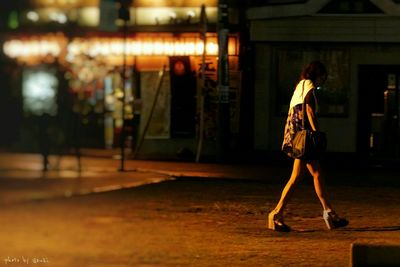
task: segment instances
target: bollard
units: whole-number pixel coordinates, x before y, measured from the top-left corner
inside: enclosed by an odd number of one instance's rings
[[[356,243],[351,244],[350,267],[363,267],[372,266],[389,267],[400,266],[400,244],[378,244]]]

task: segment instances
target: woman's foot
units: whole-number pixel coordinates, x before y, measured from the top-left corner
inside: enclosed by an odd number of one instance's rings
[[[288,232],[291,230],[289,226],[284,223],[283,220],[282,215],[279,214],[274,211],[273,211],[269,213],[268,218],[268,228],[275,231],[282,232]]]
[[[323,215],[323,219],[324,219],[328,229],[332,230],[333,229],[347,226],[350,223],[344,218],[340,218],[334,211],[330,210],[324,210]]]

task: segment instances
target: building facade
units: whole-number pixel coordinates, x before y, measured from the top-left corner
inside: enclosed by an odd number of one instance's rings
[[[19,122],[16,126],[20,134],[17,147],[35,150],[34,144],[38,134],[37,123],[45,113],[50,136],[56,136],[52,142],[56,147],[65,142],[70,146],[77,143],[81,146],[108,149],[124,146],[136,157],[176,158],[181,156],[191,158],[200,153],[206,157],[215,155],[216,129],[216,116],[218,101],[217,79],[219,46],[217,31],[218,9],[216,0],[199,1],[116,1],[112,0],[58,1],[35,0],[21,1],[7,7],[9,11],[3,25],[8,30],[1,36],[3,60],[15,64],[14,87],[5,99],[14,94],[18,100]],[[229,90],[230,114],[228,119],[232,136],[238,135],[239,129],[241,81],[241,73],[239,67],[239,34],[232,31],[226,39],[230,81]],[[234,26],[235,17],[230,15],[230,21]],[[202,139],[201,149],[198,144],[201,135]]]
[[[250,38],[255,50],[255,84],[254,111],[255,115],[254,132],[254,149],[264,151],[279,151],[282,141],[282,134],[291,94],[303,65],[312,60],[320,60],[326,64],[329,72],[328,82],[317,93],[320,104],[320,127],[327,132],[329,139],[328,149],[330,152],[355,154],[365,158],[376,156],[384,158],[399,157],[399,121],[400,37],[400,1],[385,0],[381,1],[310,1],[286,1],[282,5],[273,0],[267,5],[249,8],[246,15],[250,23]]]
[[[71,133],[69,139],[78,140],[84,146],[107,149],[123,146],[131,149],[130,153],[138,158],[170,158],[185,157],[192,160],[199,155],[212,158],[218,153],[218,105],[220,98],[218,89],[219,39],[218,13],[225,1],[167,0],[163,1],[63,0],[22,0],[2,5],[10,11],[0,22],[4,30],[1,35],[3,68],[9,89],[2,91],[4,115],[10,112],[18,115],[16,120],[3,116],[10,129],[8,136],[3,143],[18,142],[25,148],[34,142],[31,132],[37,131],[31,118],[45,113],[56,119],[58,114],[69,114],[78,130],[78,137]],[[364,157],[398,158],[399,152],[400,2],[396,0],[252,0],[245,3],[238,1],[227,1],[229,13],[228,66],[229,132],[225,139],[232,153],[242,160],[248,160],[258,155],[279,153],[283,135],[283,129],[291,94],[303,65],[312,60],[320,60],[326,64],[329,72],[328,82],[317,93],[320,104],[320,124],[329,136],[328,152],[352,154]],[[125,143],[121,145],[122,128],[126,134]],[[72,128],[64,125],[64,132],[74,132]]]

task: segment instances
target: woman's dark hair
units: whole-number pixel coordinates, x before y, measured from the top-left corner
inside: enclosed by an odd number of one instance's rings
[[[322,63],[319,61],[313,61],[311,62],[305,66],[300,76],[301,79],[308,79],[312,81],[313,82],[315,82],[317,78],[327,76],[327,70],[323,63]]]

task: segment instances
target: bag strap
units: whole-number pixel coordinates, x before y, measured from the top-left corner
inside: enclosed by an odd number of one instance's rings
[[[305,127],[305,116],[304,118],[305,114],[305,97],[303,96],[304,92],[304,88],[305,80],[303,80],[302,91],[302,101],[303,99],[302,104],[302,128],[304,131]]]

